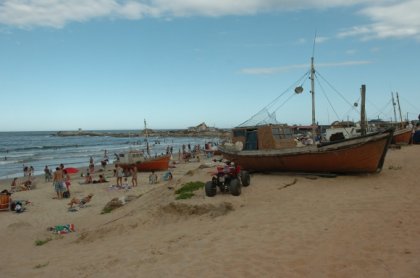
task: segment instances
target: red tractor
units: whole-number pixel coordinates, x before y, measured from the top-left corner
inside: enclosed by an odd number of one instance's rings
[[[241,170],[240,165],[234,165],[230,162],[226,162],[225,166],[217,166],[217,172],[213,173],[212,180],[205,184],[205,188],[206,196],[211,197],[215,196],[217,192],[217,188],[218,186],[221,192],[230,192],[234,196],[238,196],[241,194],[241,190],[242,186],[246,187],[250,185],[250,176],[249,172]]]

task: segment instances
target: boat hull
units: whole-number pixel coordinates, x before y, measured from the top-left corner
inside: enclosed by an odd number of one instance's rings
[[[153,158],[148,158],[143,161],[140,161],[132,163],[118,163],[124,170],[128,170],[134,167],[135,166],[137,167],[137,171],[141,172],[162,171],[168,170],[169,167],[170,155],[164,155],[166,156],[161,156]]]
[[[391,143],[393,144],[404,145],[408,145],[410,142],[412,135],[412,129],[410,128],[406,128],[404,129],[396,130],[394,133]]]
[[[384,132],[371,135],[334,142],[319,146],[313,146],[298,148],[292,148],[276,150],[270,150],[242,151],[238,152],[221,149],[224,157],[238,164],[244,169],[253,172],[291,172],[314,173],[372,173],[379,172],[382,168],[388,147],[392,137],[393,131],[389,130]]]

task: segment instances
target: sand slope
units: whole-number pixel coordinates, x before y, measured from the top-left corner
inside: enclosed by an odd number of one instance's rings
[[[213,198],[206,197],[202,189],[191,200],[175,201],[174,190],[168,189],[167,184],[162,182],[157,185],[146,185],[147,174],[140,174],[140,186],[127,192],[106,191],[107,185],[79,185],[74,181],[72,187],[73,195],[83,196],[90,192],[95,194],[90,206],[75,212],[67,212],[65,200],[55,200],[51,184],[39,184],[35,191],[14,193],[14,199],[28,199],[33,203],[25,213],[0,212],[0,236],[4,256],[0,263],[1,277],[237,277],[420,277],[420,184],[418,179],[420,146],[408,146],[398,150],[389,150],[383,171],[377,175],[347,176],[327,178],[272,174],[252,174],[250,187],[244,188],[240,197],[234,197],[228,194],[218,194]],[[177,187],[189,181],[206,181],[210,179],[209,168],[199,169],[201,162],[184,164],[175,168],[173,185]],[[142,196],[109,214],[100,214],[104,205],[113,198],[125,195]],[[52,236],[45,227],[74,222],[77,232],[62,236]],[[35,246],[34,241],[50,237],[54,239],[41,246]],[[5,181],[3,187],[9,184]]]

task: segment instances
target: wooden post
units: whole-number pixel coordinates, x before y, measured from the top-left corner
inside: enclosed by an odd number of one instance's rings
[[[361,122],[360,120],[361,126],[361,136],[366,135],[366,123],[365,106],[365,99],[366,89],[366,85],[363,84],[361,88]]]

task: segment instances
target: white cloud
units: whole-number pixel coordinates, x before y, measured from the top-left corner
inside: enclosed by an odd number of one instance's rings
[[[339,33],[339,37],[358,36],[364,39],[397,37],[395,38],[412,37],[420,38],[420,17],[418,13],[420,9],[420,0],[324,0],[320,1],[308,0],[217,0],[0,0],[0,24],[22,28],[31,28],[40,26],[56,28],[60,28],[71,22],[83,22],[98,18],[119,18],[135,20],[147,17],[158,17],[166,19],[189,16],[206,16],[247,15],[274,11],[281,12],[316,9],[328,9],[338,7],[349,7],[354,6],[359,10],[359,14],[367,18],[373,23],[362,26],[352,27]],[[318,38],[317,42],[324,41],[328,38]]]
[[[287,11],[303,9],[320,8],[320,9],[341,6],[348,6],[363,2],[365,0],[326,0],[322,1],[304,0],[297,1],[291,0],[243,0],[239,1],[227,0],[86,0],[2,0],[0,3],[0,24],[15,26],[22,28],[29,28],[39,26],[45,26],[49,27],[60,28],[71,22],[82,22],[101,17],[119,17],[129,19],[139,19],[146,16],[167,18],[183,16],[214,16],[237,15],[247,15],[271,11]]]
[[[369,18],[374,23],[361,26],[356,26],[339,33],[339,37],[359,36],[362,40],[375,39],[415,37],[413,38],[420,39],[420,17],[418,13],[420,10],[420,0],[403,0],[401,1],[393,1],[394,3],[390,4],[366,7],[359,12],[361,14]]]
[[[101,17],[113,17],[118,16],[130,19],[136,19],[140,18],[145,14],[153,14],[153,10],[149,7],[133,1],[128,1],[120,2],[113,0],[73,0],[69,1],[57,0],[5,0],[0,5],[0,23],[7,25],[15,26],[23,28],[28,28],[36,26],[42,26],[60,28],[70,22],[82,22]]]
[[[323,43],[329,40],[329,38],[327,37],[316,37],[315,42],[318,44]]]
[[[357,50],[353,49],[349,49],[344,52],[348,55],[353,55],[357,53]]]
[[[305,68],[309,70],[311,65],[307,64],[295,64],[297,65],[292,65],[280,67],[253,68],[244,68],[239,71],[244,74],[257,75],[267,75],[285,72],[295,69],[300,69]],[[372,61],[363,60],[361,61],[350,61],[330,63],[320,63],[316,64],[317,69],[318,68],[323,67],[338,67],[349,66],[372,64]]]

